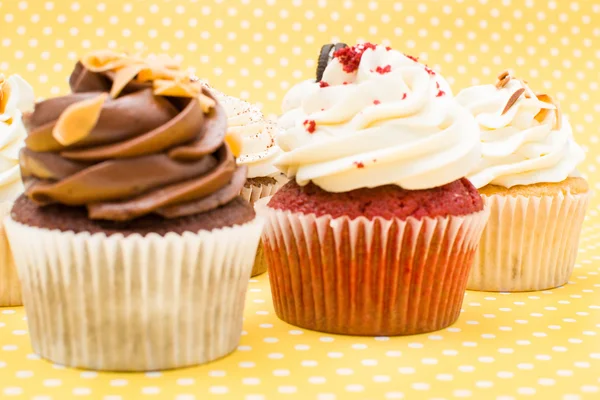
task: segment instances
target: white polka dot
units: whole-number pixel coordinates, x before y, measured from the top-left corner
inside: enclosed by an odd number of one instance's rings
[[[290,371],[286,369],[277,369],[273,371],[273,375],[276,376],[288,376],[290,375]]]
[[[322,384],[326,383],[327,379],[324,377],[317,376],[313,376],[308,378],[308,382],[312,384]]]
[[[536,394],[536,390],[535,388],[527,387],[522,387],[517,389],[517,393],[523,395],[532,395]]]
[[[160,389],[159,387],[143,387],[142,390],[142,394],[148,395],[152,395],[159,394],[161,390]]]
[[[295,386],[279,386],[278,388],[278,392],[280,393],[289,394],[296,393],[297,391],[297,387]]]
[[[46,379],[43,381],[43,385],[46,387],[58,387],[62,385],[62,381],[59,379]]]
[[[415,390],[420,391],[426,391],[430,389],[430,384],[422,382],[416,382],[418,383],[414,383],[410,386]]]
[[[261,382],[262,381],[258,378],[244,378],[243,377],[242,382],[244,385],[259,385]]]
[[[412,367],[400,367],[398,370],[399,373],[406,375],[410,374],[414,374],[416,370]]]
[[[92,394],[92,389],[88,388],[81,387],[77,387],[72,390],[73,395],[78,396],[87,396]]]
[[[20,395],[23,393],[23,389],[19,387],[7,387],[3,389],[3,394],[9,396],[15,396]]]
[[[175,382],[180,386],[189,386],[194,385],[195,381],[195,379],[191,378],[180,378]]]
[[[209,392],[212,394],[225,394],[229,393],[229,388],[225,386],[210,386],[209,388]]]

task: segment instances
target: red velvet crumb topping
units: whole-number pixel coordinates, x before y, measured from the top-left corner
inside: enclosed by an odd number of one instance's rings
[[[413,56],[405,53],[404,55],[408,58],[414,61],[414,62],[418,62],[418,57]]]
[[[354,166],[355,164],[357,168],[361,169],[365,167],[364,164],[365,163],[359,162],[354,162]]]
[[[383,75],[384,74],[391,72],[391,65],[387,65],[384,67],[378,66],[375,71],[376,72]]]
[[[303,124],[308,132],[312,134],[313,133],[316,131],[316,122],[313,120],[305,120]]]
[[[407,97],[407,93],[403,93],[402,100],[406,99]]]
[[[426,66],[425,65],[425,70],[429,75],[434,76],[435,74],[435,72],[430,68]]]
[[[324,88],[330,86],[329,83],[328,83],[324,81],[320,81],[319,84],[320,88]]]
[[[378,100],[374,100],[373,103],[375,105],[379,105],[381,102]]]
[[[343,70],[348,73],[352,73],[358,69],[361,59],[364,53],[368,49],[375,49],[376,45],[369,43],[365,43],[350,47],[346,47],[338,50],[333,54],[334,58],[337,58],[343,66]]]

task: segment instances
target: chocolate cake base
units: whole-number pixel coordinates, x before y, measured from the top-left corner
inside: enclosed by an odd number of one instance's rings
[[[24,225],[53,230],[94,233],[103,233],[107,235],[120,234],[127,236],[134,234],[146,235],[150,233],[155,233],[163,236],[170,232],[181,234],[185,232],[197,232],[203,230],[209,230],[243,224],[255,218],[254,208],[241,198],[237,197],[227,204],[209,212],[183,217],[171,219],[166,219],[157,215],[147,215],[131,221],[120,222],[100,220],[92,220],[88,218],[87,209],[83,207],[71,207],[57,204],[40,207],[23,195],[17,199],[11,212],[11,219]]]
[[[265,185],[263,186],[273,185],[277,184],[277,180],[275,178],[271,177],[257,177],[253,178],[248,178],[245,183],[244,187],[249,188],[252,186],[258,186]]]

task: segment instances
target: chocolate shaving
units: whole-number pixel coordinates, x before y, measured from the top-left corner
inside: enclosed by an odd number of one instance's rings
[[[507,103],[501,115],[504,115],[516,102],[521,95],[525,92],[525,88],[520,88],[512,94]]]

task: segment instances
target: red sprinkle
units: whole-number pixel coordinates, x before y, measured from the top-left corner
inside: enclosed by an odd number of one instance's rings
[[[402,100],[406,99],[407,97],[407,93],[403,93]]]
[[[337,58],[343,66],[343,70],[348,73],[351,73],[357,70],[361,60],[362,56],[367,49],[375,49],[376,45],[369,43],[362,44],[350,47],[346,47],[338,50],[333,54],[334,58]]]
[[[324,111],[325,109],[326,108],[321,108],[321,111]]]
[[[439,89],[440,89],[440,85],[439,82],[436,82],[436,88]]]
[[[441,90],[439,90],[436,96],[436,97],[440,97],[445,95],[445,92]]]
[[[418,57],[413,56],[405,53],[404,55],[408,58],[414,61],[414,62],[418,62]]]
[[[425,65],[425,70],[429,75],[434,76],[435,74],[435,72],[430,68],[426,66]]]
[[[305,120],[303,124],[306,128],[307,131],[312,134],[313,133],[315,132],[316,128],[316,122],[313,120]]]
[[[391,65],[387,65],[384,67],[378,66],[375,72],[376,72],[383,75],[384,74],[391,72]]]
[[[364,164],[365,163],[359,162],[354,162],[354,166],[355,164],[357,168],[361,169],[365,167]]]
[[[391,47],[387,46],[386,49],[387,51],[391,51],[393,49]]]
[[[343,82],[343,85],[347,85],[349,83],[347,82]]]
[[[319,84],[320,87],[323,88],[330,86],[328,85],[330,84],[324,81],[320,81]]]
[[[375,105],[379,105],[381,102],[378,100],[374,100],[373,103]]]

